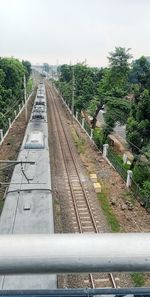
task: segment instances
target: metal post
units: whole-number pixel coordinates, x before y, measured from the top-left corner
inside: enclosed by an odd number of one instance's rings
[[[0,139],[2,142],[3,139],[3,135],[4,137],[3,133],[3,129],[0,129]]]
[[[84,128],[85,119],[83,117],[82,120],[82,128]]]
[[[105,160],[107,156],[107,152],[109,145],[108,144],[104,144],[103,147],[103,157]]]
[[[93,136],[93,129],[91,129],[90,139],[91,138],[92,140]]]
[[[78,111],[76,111],[76,118],[78,121]]]
[[[127,177],[126,186],[129,187],[131,186],[132,180],[132,173],[133,175],[132,170],[128,170],[127,173]]]
[[[25,119],[27,123],[28,114],[27,113],[27,101],[26,103],[27,99],[26,88],[26,77],[24,74],[24,94],[25,108]]]
[[[123,158],[123,164],[126,164],[128,159],[127,155],[124,153]]]
[[[8,118],[9,125],[9,129],[11,126],[11,118]]]
[[[21,109],[20,103],[19,106],[19,113]]]

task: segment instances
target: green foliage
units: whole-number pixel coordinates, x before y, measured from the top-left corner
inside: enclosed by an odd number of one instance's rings
[[[141,148],[142,146],[142,140],[140,136],[140,132],[138,130],[138,122],[134,119],[135,118],[131,116],[131,117],[128,118],[126,129],[126,134],[127,140],[132,148],[134,150],[132,151],[138,152],[138,147]]]
[[[27,82],[30,76],[32,71],[31,67],[31,63],[28,61],[24,61],[23,59],[22,63],[24,67],[25,71],[26,78]]]
[[[146,162],[144,162],[140,160],[138,160],[135,165],[133,171],[134,180],[142,187],[144,183],[145,182],[149,180],[150,180],[150,169],[148,161]]]
[[[103,139],[104,135],[103,134],[103,130],[99,128],[95,128],[93,131],[93,139],[98,148],[100,148],[101,150],[103,143]]]
[[[141,191],[141,194],[143,198],[143,202],[146,208],[149,209],[150,209],[150,179],[143,182],[143,187]]]
[[[1,86],[4,82],[5,78],[5,74],[3,70],[1,68],[0,70],[0,84]]]
[[[93,118],[91,123],[93,130],[96,126],[97,116],[102,107],[105,109],[104,117],[105,123],[103,127],[103,131],[99,129],[94,131],[94,142],[100,147],[107,139],[108,134],[112,132],[116,124],[119,123],[122,125],[126,124],[126,139],[133,152],[137,155],[141,153],[141,151],[146,155],[148,160],[150,142],[150,64],[144,56],[130,64],[130,60],[132,57],[130,53],[130,49],[126,49],[121,47],[116,47],[114,51],[110,53],[108,58],[110,67],[102,69],[91,68],[82,63],[73,66],[69,65],[62,65],[59,69],[60,79],[57,84],[61,92],[70,105],[72,101],[72,85],[73,71],[74,69],[75,83],[75,109],[79,110],[86,109]],[[148,179],[150,179],[149,172],[149,166],[146,162],[145,168],[140,160],[134,162],[133,177],[140,188],[142,192],[142,197],[148,197],[147,191],[149,191],[147,184]],[[118,170],[122,176],[126,176],[126,170],[128,167],[121,169],[122,164],[120,164],[116,157],[110,151],[110,157]]]
[[[118,89],[122,92],[126,90],[127,88],[128,77],[129,71],[129,61],[132,57],[133,56],[129,53],[130,49],[126,49],[121,47],[116,47],[114,52],[112,52],[110,53],[108,58],[110,66],[109,76],[109,80],[111,84],[110,88],[113,90],[113,88]]]
[[[105,108],[106,112],[104,116],[105,118],[105,135],[107,136],[114,128],[117,121],[121,124],[126,124],[128,119],[127,128],[127,140],[132,143],[141,147],[145,146],[149,141],[149,137],[150,133],[149,128],[150,107],[149,92],[145,87],[149,88],[150,74],[150,65],[145,57],[141,57],[140,59],[133,62],[131,68],[129,62],[131,58],[130,49],[126,49],[121,47],[116,47],[114,52],[109,53],[109,68],[101,69],[92,68],[88,67],[84,64],[78,64],[73,66],[69,65],[63,65],[59,68],[60,78],[60,84],[59,86],[66,100],[71,103],[72,93],[72,77],[73,69],[74,67],[75,83],[75,108],[79,110],[87,108],[91,115],[97,115],[102,105],[105,104]],[[134,99],[136,104],[127,97],[128,93],[132,89]],[[141,90],[145,91],[141,94]],[[94,126],[96,122],[94,121]]]
[[[72,87],[70,83],[64,82],[63,83],[61,82],[58,83],[59,88],[61,91],[61,93],[66,101],[67,101],[67,103],[71,104],[72,94]]]
[[[146,88],[139,96],[131,110],[131,115],[128,120],[126,130],[127,140],[128,140],[131,147],[136,153],[140,153],[140,151],[134,146],[139,146],[137,147],[141,148],[145,146],[149,143],[150,139],[150,96],[149,92]]]
[[[90,101],[88,105],[87,111],[89,115],[93,116],[96,110],[98,102],[98,100],[99,99],[95,98],[91,100]]]
[[[135,164],[133,171],[133,175],[134,181],[138,184],[139,188],[139,197],[141,201],[145,207],[145,208],[150,209],[150,168],[149,163],[145,156],[139,157]]]
[[[5,78],[3,82],[3,87],[8,90],[9,89],[13,90],[12,91],[12,94],[16,96],[20,95],[20,89],[22,88],[23,82],[23,78],[25,71],[23,66],[21,62],[19,62],[19,60],[12,58],[0,58],[0,69],[2,69],[5,74]]]
[[[117,219],[113,213],[108,200],[107,195],[103,192],[97,194],[99,200],[103,211],[105,215],[109,225],[110,225],[112,232],[119,232],[120,230],[120,225]]]
[[[27,83],[27,88],[26,86],[27,91],[27,95],[29,95],[30,94],[32,90],[33,82],[32,78],[30,78]]]
[[[72,67],[69,65],[63,64],[65,65],[63,65],[59,67],[60,81],[63,82],[67,82],[67,83],[71,81],[72,79]]]
[[[149,89],[150,91],[150,64],[144,56],[142,56],[142,57],[136,60],[132,63],[132,67],[129,74],[129,81],[134,84],[136,84],[140,87],[140,91],[143,91],[145,89]]]
[[[128,93],[129,87],[128,81],[129,67],[129,60],[131,56],[128,49],[117,47],[114,52],[111,52],[108,58],[109,59],[110,67],[103,70],[103,75],[98,87],[99,99],[100,101],[103,100],[103,104],[105,104],[105,109],[106,113],[104,115],[105,121],[105,125],[104,130],[105,138],[111,132],[112,132],[115,126],[116,122],[118,122],[121,124],[125,124],[127,120],[130,110],[130,101],[126,97]],[[101,108],[101,106],[98,107]]]
[[[80,111],[83,109],[87,109],[91,100],[93,100],[98,93],[98,85],[102,75],[102,71],[100,68],[100,70],[96,68],[91,68],[83,64],[77,64],[73,66],[67,65],[62,65],[59,69],[60,76],[59,83],[57,83],[61,92],[66,100],[71,102],[72,96],[72,83],[73,71],[74,69],[75,85],[75,108],[79,110]]]
[[[125,170],[129,170],[130,169],[130,165],[126,164],[123,163],[123,156],[122,155],[117,153],[115,150],[111,149],[111,154],[113,154],[113,156],[118,164],[118,166],[119,164],[121,168]],[[110,152],[110,149],[109,150]]]
[[[125,74],[128,74],[129,67],[128,62],[128,60],[132,58],[132,55],[129,53],[130,49],[131,48],[126,49],[121,47],[115,47],[115,51],[109,53],[109,58],[108,56],[109,63],[111,68],[114,68],[114,71],[119,72],[121,72],[121,74],[123,70]]]
[[[144,286],[145,282],[143,274],[138,272],[135,272],[131,273],[131,276],[134,283],[135,287],[140,287]]]
[[[22,63],[18,60],[14,58],[0,58],[0,128],[4,129],[4,133],[7,130],[8,126],[8,120],[9,116],[12,120],[14,117],[14,109],[18,109],[18,105],[22,102],[23,98],[23,82],[24,74],[26,74],[28,79],[30,70],[30,67],[31,64],[27,61],[23,61],[23,63]]]
[[[130,110],[130,103],[128,100],[117,98],[112,97],[108,98],[105,105],[106,107],[106,113],[104,113],[105,125],[104,129],[106,136],[112,132],[115,126],[116,122],[118,122],[123,125],[124,124],[126,123]]]

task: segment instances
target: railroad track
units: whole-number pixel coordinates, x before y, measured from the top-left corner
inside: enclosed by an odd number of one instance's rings
[[[74,231],[78,233],[100,233],[101,231],[100,225],[94,213],[94,208],[88,192],[85,186],[84,179],[81,173],[79,165],[77,160],[73,152],[72,147],[72,143],[66,129],[58,104],[57,96],[54,91],[52,87],[47,83],[46,87],[47,91],[47,97],[49,97],[51,101],[51,112],[53,120],[55,124],[58,135],[65,171],[65,181],[69,199],[71,210],[72,219],[73,221]],[[93,288],[103,286],[112,287],[117,288],[116,281],[112,273],[106,274],[105,272],[105,277],[102,279],[99,274],[90,274],[84,278],[85,285]]]

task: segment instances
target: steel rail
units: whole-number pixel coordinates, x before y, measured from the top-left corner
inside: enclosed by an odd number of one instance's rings
[[[68,147],[70,152],[77,175],[79,180],[79,182],[83,192],[83,196],[85,197],[86,202],[89,212],[94,229],[96,233],[99,233],[96,222],[91,209],[88,197],[87,196],[86,192],[81,180],[77,162],[72,152],[68,138],[62,121],[59,109],[54,98],[56,95],[50,88],[50,87],[48,84],[49,92],[53,101],[53,105],[55,106],[55,115],[56,115],[56,109],[58,114],[57,119],[59,115],[59,120],[61,124]],[[83,233],[82,226],[80,220],[80,218],[76,203],[71,183],[66,161],[62,145],[60,142],[61,146],[61,149],[65,165],[68,178],[69,184],[71,190],[73,201],[73,202],[75,209],[76,216],[79,228],[80,233]],[[117,286],[114,278],[112,273],[109,273],[109,279],[111,283],[113,288],[117,288]],[[95,289],[94,278],[92,274],[89,274],[89,278],[93,289],[94,287]],[[56,126],[58,126],[58,122],[56,120]],[[59,134],[61,135],[60,131]],[[60,136],[59,139],[61,138]]]
[[[88,197],[87,196],[86,192],[81,180],[79,171],[77,162],[72,152],[68,138],[63,124],[62,121],[59,110],[56,104],[55,105],[57,110],[57,114],[58,113],[62,128],[65,136],[66,142],[67,142],[71,157],[72,157],[73,162],[78,178],[79,182],[83,192],[89,212],[91,218],[93,223],[94,228],[97,234],[99,232],[97,226],[96,222],[91,209]]]
[[[72,199],[75,211],[77,222],[80,234],[81,233],[83,233],[82,225],[81,222],[79,212],[77,206],[75,197],[73,188],[70,177],[69,172],[67,165],[67,163],[65,155],[64,150],[61,139],[61,134],[59,126],[58,128],[58,123],[56,120],[56,125],[59,132],[59,140],[62,154],[65,167],[67,173],[68,181],[70,189],[71,195],[72,195]],[[70,147],[66,134],[64,129],[60,115],[57,107],[52,98],[53,102],[55,118],[57,117],[59,120],[67,143],[69,150],[71,156],[75,167],[80,184],[82,190],[83,190],[83,186],[82,185],[77,167],[75,163],[75,161],[72,153]],[[92,288],[95,288],[94,279],[92,274],[90,272],[89,277],[89,278]],[[54,96],[50,90],[51,99],[53,95]],[[85,197],[85,191],[84,189],[83,194]],[[89,210],[89,214],[91,215],[90,208]],[[56,116],[59,115],[59,117]],[[95,224],[94,228],[96,226]],[[57,109],[57,114],[56,112]],[[89,204],[88,207],[89,209]]]
[[[79,170],[78,169],[77,162],[70,148],[70,146],[65,130],[62,122],[60,113],[58,108],[56,104],[57,103],[55,103],[60,119],[64,133],[65,134],[68,145],[72,158],[74,162],[78,177],[82,188],[84,193],[84,196],[86,199],[87,204],[89,211],[93,224],[94,228],[96,233],[99,233],[96,222],[95,221],[92,211],[91,207],[90,206],[89,200],[86,193],[85,188],[84,188],[80,178]],[[110,273],[109,276],[109,278],[111,282],[113,287],[116,288],[117,288],[117,286],[114,278],[112,273]],[[94,279],[91,273],[90,276],[90,280],[93,288],[95,288]],[[52,92],[53,94],[54,97],[54,92]],[[56,97],[56,94],[55,95]]]

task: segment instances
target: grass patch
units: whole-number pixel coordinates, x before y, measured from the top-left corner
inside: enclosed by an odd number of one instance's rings
[[[117,219],[113,213],[111,208],[109,204],[109,202],[107,196],[104,192],[102,192],[97,194],[98,196],[99,202],[100,200],[101,207],[106,217],[107,221],[111,228],[112,232],[119,232],[121,227]]]
[[[75,145],[79,154],[83,153],[81,154],[83,154],[85,150],[85,140],[78,136],[75,130],[72,130],[72,134]]]
[[[131,277],[133,282],[135,286],[135,287],[139,287],[144,286],[145,283],[144,276],[143,274],[138,272],[133,272],[135,273],[131,273]]]

